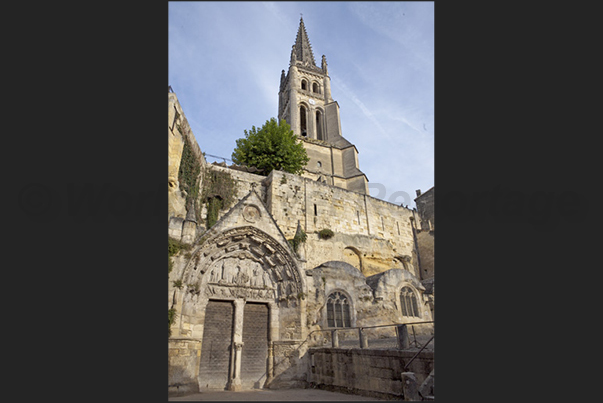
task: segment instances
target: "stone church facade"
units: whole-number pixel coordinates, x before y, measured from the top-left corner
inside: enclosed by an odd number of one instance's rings
[[[304,24],[301,19],[287,75],[283,69],[280,80],[278,117],[287,121],[306,149],[310,159],[302,176],[274,170],[267,176],[256,175],[250,168],[207,163],[188,125],[184,111],[174,92],[168,92],[168,236],[189,248],[172,257],[173,267],[169,274],[168,307],[176,313],[168,343],[169,393],[182,393],[208,389],[228,389],[306,387],[308,383],[310,364],[307,352],[322,332],[334,329],[428,321],[433,320],[433,216],[390,203],[371,197],[368,193],[368,180],[359,168],[357,148],[342,136],[337,102],[332,98],[325,55],[317,68]],[[200,203],[187,204],[178,179],[183,152],[186,145],[202,169],[197,180],[201,190],[207,173],[226,174],[233,179],[235,196],[230,204],[222,207],[215,223],[207,228],[208,207]],[[306,239],[295,248],[290,241],[303,232]],[[429,242],[422,249],[418,242],[421,236]],[[421,261],[429,262],[428,269],[422,268]],[[324,236],[329,229],[333,236]]]

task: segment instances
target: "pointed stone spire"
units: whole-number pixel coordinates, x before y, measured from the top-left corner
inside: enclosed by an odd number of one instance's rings
[[[282,91],[284,88],[286,84],[286,81],[285,70],[282,70],[281,75],[279,91]]]
[[[294,52],[295,59],[292,54],[292,60],[302,61],[302,64],[317,67],[312,50],[305,27],[303,20],[303,17],[301,17],[294,47]]]

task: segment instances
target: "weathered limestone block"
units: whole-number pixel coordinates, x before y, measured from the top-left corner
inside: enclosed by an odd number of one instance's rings
[[[174,239],[179,240],[181,239],[182,233],[182,226],[183,228],[184,219],[179,217],[171,217],[168,224],[168,235]]]
[[[402,383],[404,398],[405,401],[420,401],[421,399],[419,396],[418,391],[417,378],[413,372],[403,372],[401,375],[402,379]]]
[[[187,393],[191,393],[198,392],[198,384],[197,380],[199,361],[200,343],[198,340],[184,339],[170,339],[168,345],[168,394],[171,396],[181,395]]]

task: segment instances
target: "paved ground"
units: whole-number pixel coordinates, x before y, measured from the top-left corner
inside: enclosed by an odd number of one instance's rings
[[[251,390],[238,392],[222,391],[207,391],[186,396],[176,397],[170,397],[168,401],[379,401],[380,399],[362,396],[332,392],[318,389],[300,389],[274,390],[263,389],[259,390]]]

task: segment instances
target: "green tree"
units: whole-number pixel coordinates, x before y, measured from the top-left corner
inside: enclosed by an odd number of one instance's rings
[[[287,122],[283,120],[278,124],[276,118],[271,118],[258,130],[254,125],[250,131],[244,130],[245,138],[236,139],[236,146],[232,155],[232,159],[236,164],[249,166],[264,170],[261,174],[267,176],[273,170],[281,170],[295,174],[302,174],[303,168],[309,160],[303,145],[296,137]]]

